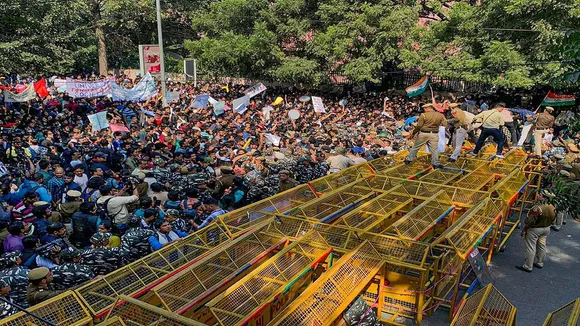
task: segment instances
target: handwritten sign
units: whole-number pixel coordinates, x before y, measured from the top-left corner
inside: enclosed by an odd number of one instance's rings
[[[314,111],[318,113],[325,113],[326,111],[324,107],[322,99],[320,97],[316,97],[314,96],[310,99],[312,99],[312,103],[314,108]]]

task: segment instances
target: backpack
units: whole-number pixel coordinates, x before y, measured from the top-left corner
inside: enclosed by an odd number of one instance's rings
[[[86,190],[89,188],[85,188],[85,190],[83,190],[81,194],[81,198],[86,202],[92,202],[92,198],[91,198],[93,194],[98,190],[96,189],[94,189],[89,192],[91,193],[87,193]]]
[[[114,219],[122,210],[122,208],[116,213],[111,215],[108,210],[108,204],[110,200],[114,198],[115,197],[112,197],[107,199],[101,204],[97,204],[97,210],[96,215],[102,219],[103,220],[110,220],[112,223]]]

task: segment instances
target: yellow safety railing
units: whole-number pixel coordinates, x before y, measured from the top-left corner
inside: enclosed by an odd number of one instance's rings
[[[304,325],[317,325],[322,326],[331,325],[342,313],[346,308],[364,289],[379,271],[384,264],[375,248],[369,242],[365,242],[343,257],[329,270],[323,274],[294,301],[277,316],[273,320],[269,325],[285,325],[289,326]]]
[[[549,314],[543,324],[543,326],[575,326],[579,325],[580,321],[580,297],[553,312]]]
[[[452,203],[451,199],[445,192],[441,190],[419,205],[390,226],[388,231],[398,234],[401,238],[409,240],[419,240],[439,222],[453,212],[455,208]]]
[[[325,261],[332,250],[319,234],[315,232],[307,235],[312,240],[307,243],[298,241],[290,245],[253,271],[207,304],[207,305],[221,326],[246,325],[266,325],[273,318],[306,287],[312,282],[313,274],[317,264]]]
[[[115,304],[115,308],[109,312],[105,320],[107,322],[111,321],[116,322],[120,319],[125,325],[144,326],[156,325],[171,326],[205,326],[205,324],[180,316],[176,314],[127,296],[121,295]]]
[[[432,242],[432,246],[446,241],[455,248],[456,252],[462,259],[466,259],[473,250],[483,239],[487,235],[491,232],[493,227],[497,226],[505,209],[505,203],[498,200],[486,199],[469,210],[464,214],[453,224],[442,233],[437,239]]]
[[[44,326],[47,324],[37,318],[35,318],[31,315],[37,316],[56,325],[69,325],[88,326],[93,325],[93,321],[92,317],[74,292],[68,291],[53,298],[29,308],[28,310],[32,315],[21,312],[0,320],[0,325],[7,326]]]
[[[517,310],[491,283],[489,285],[468,297],[458,311],[450,326],[467,326],[490,325],[515,326],[516,322],[516,314]]]
[[[260,232],[262,228],[258,228],[216,249],[202,259],[153,288],[140,299],[153,305],[162,307],[170,311],[207,323],[208,311],[203,309],[203,305],[231,285],[269,258],[286,243],[286,239]]]
[[[219,224],[213,224],[185,238],[170,244],[161,249],[156,251],[149,255],[102,277],[98,278],[75,290],[94,316],[98,319],[102,318],[103,314],[117,299],[119,295],[139,296],[145,293],[158,282],[173,273],[193,262],[200,259],[210,251],[219,245],[231,239]]]

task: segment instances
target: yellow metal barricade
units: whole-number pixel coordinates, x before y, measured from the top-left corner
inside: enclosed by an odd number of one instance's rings
[[[298,241],[290,245],[253,271],[234,285],[206,304],[221,326],[247,325],[266,325],[289,303],[293,301],[312,281],[314,270],[319,262],[324,262],[332,251],[319,234],[313,232],[305,236],[311,240],[306,243]]]
[[[273,255],[278,250],[285,245],[286,239],[279,236],[275,237],[269,234],[261,233],[260,227],[216,249],[202,259],[153,288],[139,299],[148,303],[202,322],[211,324],[212,318],[204,304],[233,284]]]
[[[375,249],[369,242],[365,242],[343,257],[330,270],[323,274],[311,285],[293,302],[277,316],[273,320],[270,325],[285,325],[289,326],[304,325],[317,325],[321,326],[330,325],[338,318],[346,308],[364,289],[379,271],[384,263]]]
[[[50,322],[56,325],[69,325],[88,326],[93,325],[93,319],[76,294],[70,290],[62,294],[29,308],[28,311],[32,314]],[[0,325],[7,326],[43,326],[47,325],[43,321],[23,312],[21,312],[0,320]]]
[[[172,243],[157,251],[145,257],[115,271],[101,278],[95,279],[75,291],[97,320],[101,319],[106,311],[117,299],[119,295],[139,296],[145,293],[156,284],[181,268],[201,258],[217,246],[230,239],[222,227],[217,224],[213,224],[179,241]]]
[[[111,321],[116,322],[120,319],[125,325],[138,326],[162,325],[164,326],[206,326],[206,325],[154,306],[130,297],[122,295],[114,305],[115,308],[110,311],[105,320],[107,322]]]
[[[578,326],[580,323],[580,297],[553,312],[549,314],[543,324],[543,326]]]
[[[517,310],[491,283],[489,285],[477,292],[467,297],[464,304],[461,306],[451,324],[451,326],[470,326],[487,325],[512,326],[516,326],[516,314]]]

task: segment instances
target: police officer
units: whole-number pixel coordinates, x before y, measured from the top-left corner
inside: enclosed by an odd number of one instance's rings
[[[29,305],[32,306],[45,301],[58,295],[66,291],[59,290],[55,290],[52,284],[53,276],[51,272],[48,268],[44,267],[39,267],[31,270],[28,276],[30,283],[28,286],[26,295]]]
[[[124,265],[123,255],[124,251],[122,248],[107,248],[111,234],[109,233],[95,233],[91,238],[92,248],[81,252],[81,256],[84,264],[90,266],[95,275],[105,275]]]
[[[416,126],[412,132],[408,137],[408,139],[412,139],[416,135],[418,135],[413,147],[412,147],[408,156],[405,160],[405,164],[408,164],[412,162],[416,159],[418,151],[426,144],[429,146],[432,158],[432,164],[434,168],[440,168],[438,147],[439,137],[438,135],[440,126],[446,126],[447,122],[444,115],[433,110],[433,104],[426,104],[422,106],[425,112],[420,115]]]
[[[121,241],[121,247],[124,252],[128,253],[130,260],[136,260],[141,258],[147,255],[151,252],[150,246],[148,240],[150,237],[155,235],[155,231],[149,229],[145,229],[141,228],[141,219],[137,216],[132,216],[129,221],[129,228],[126,233],[122,236]]]
[[[22,261],[20,252],[9,252],[11,253],[6,253],[0,256],[0,277],[10,286],[11,290],[7,296],[10,300],[12,302],[25,308],[29,306],[26,298],[29,270],[26,268],[21,266]]]
[[[185,219],[180,218],[180,211],[175,209],[168,209],[166,212],[165,217],[165,221],[169,222],[172,228],[172,230],[178,230],[182,232],[189,233],[193,225],[184,220]]]
[[[535,122],[533,135],[534,135],[535,150],[535,154],[541,157],[542,154],[541,149],[542,149],[543,137],[553,126],[555,121],[555,117],[552,114],[555,108],[547,106],[544,110],[545,111],[537,115],[536,124]]]
[[[279,186],[279,192],[283,192],[292,188],[298,185],[298,181],[295,180],[290,177],[291,173],[290,171],[286,170],[281,170],[279,174],[280,185]]]
[[[530,210],[524,222],[524,226],[521,235],[524,239],[526,253],[525,262],[522,266],[516,266],[517,269],[527,272],[531,272],[534,266],[538,268],[543,268],[546,251],[546,240],[550,232],[550,228],[556,217],[555,207],[551,204],[547,203],[546,199],[555,197],[555,195],[543,189],[538,195],[537,202]]]
[[[53,285],[56,290],[69,290],[86,282],[94,278],[94,274],[90,267],[82,264],[82,260],[80,256],[80,251],[73,248],[68,248],[60,251],[61,262],[62,264],[57,266],[51,270],[54,278]]]

